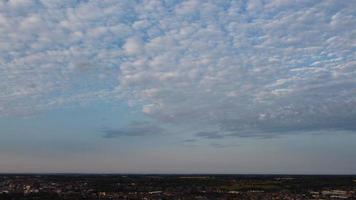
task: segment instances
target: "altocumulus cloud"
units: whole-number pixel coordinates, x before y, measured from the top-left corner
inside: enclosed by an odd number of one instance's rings
[[[356,131],[356,65],[355,54],[356,16],[356,1],[291,1],[287,0],[265,1],[215,1],[197,0],[177,1],[171,0],[153,1],[123,1],[110,0],[98,1],[10,0],[0,2],[0,115],[8,115],[32,113],[68,104],[99,100],[127,101],[136,106],[142,106],[142,112],[159,123],[182,127],[204,138],[231,136],[265,136],[300,131]],[[123,132],[107,131],[108,135],[126,135],[129,131]]]

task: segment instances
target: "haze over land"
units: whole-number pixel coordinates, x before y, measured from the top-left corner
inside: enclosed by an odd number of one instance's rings
[[[163,173],[326,173],[339,174],[356,173],[356,43],[356,0],[343,1],[332,0],[298,1],[281,0],[271,1],[207,1],[203,0],[121,1],[112,0],[96,1],[39,0],[35,1],[17,0],[2,0],[0,7],[0,172],[104,172]]]

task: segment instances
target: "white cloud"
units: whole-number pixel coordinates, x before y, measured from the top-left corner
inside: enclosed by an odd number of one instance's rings
[[[127,55],[134,55],[140,53],[142,51],[142,47],[141,42],[139,39],[135,38],[128,38],[123,47],[124,50]]]
[[[143,113],[156,120],[200,132],[217,132],[221,134],[246,136],[252,132],[281,132],[303,130],[356,130],[352,122],[356,120],[355,41],[356,20],[354,1],[273,1],[266,3],[262,1],[187,1],[116,1],[106,0],[102,1],[81,1],[76,4],[70,1],[9,1],[0,3],[0,99],[0,115],[34,112],[63,104],[98,99],[114,99],[119,96],[142,107]]]

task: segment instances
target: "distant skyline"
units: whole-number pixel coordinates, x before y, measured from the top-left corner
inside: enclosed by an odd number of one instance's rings
[[[324,174],[356,174],[356,0],[320,0],[306,1],[278,0],[135,0],[0,0],[0,173],[157,173]]]

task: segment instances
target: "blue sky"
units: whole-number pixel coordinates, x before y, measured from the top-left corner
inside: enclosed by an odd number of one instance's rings
[[[116,173],[331,173],[339,174],[356,173],[356,29],[356,1],[326,0],[322,1],[258,0],[245,1],[171,0],[153,1],[79,0],[0,0],[0,172],[83,172]]]

